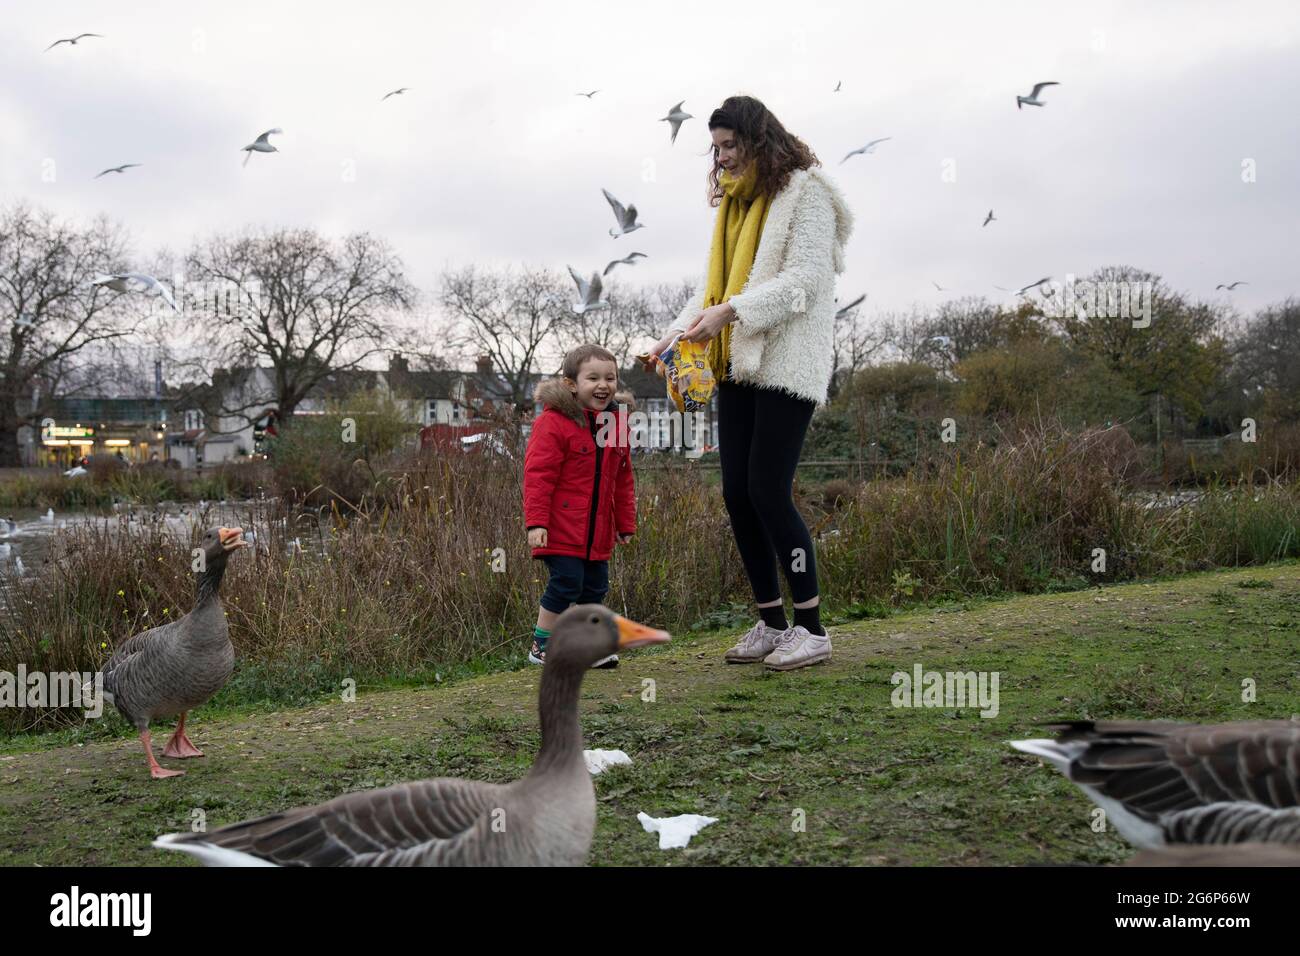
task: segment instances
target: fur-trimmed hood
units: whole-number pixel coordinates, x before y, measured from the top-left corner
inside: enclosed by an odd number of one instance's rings
[[[588,424],[583,407],[576,397],[570,390],[562,376],[557,376],[540,382],[534,391],[535,398],[543,403],[544,407],[554,408],[583,428],[587,428]],[[636,407],[634,398],[631,392],[625,389],[617,389],[607,409],[614,412],[619,404],[627,405],[627,412],[634,411]]]

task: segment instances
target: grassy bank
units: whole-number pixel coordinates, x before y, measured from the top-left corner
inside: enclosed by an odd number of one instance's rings
[[[1034,722],[1057,718],[1165,718],[1201,721],[1288,717],[1300,711],[1300,677],[1295,670],[1294,635],[1300,624],[1300,564],[1289,564],[915,611],[834,626],[835,659],[827,665],[781,675],[721,664],[720,655],[737,631],[679,632],[665,649],[629,654],[621,670],[588,674],[581,705],[587,746],[625,749],[635,762],[597,778],[598,826],[591,861],[602,864],[938,864],[1111,863],[1131,854],[1117,834],[1092,832],[1091,803],[1055,773],[1005,746],[1008,738],[1040,735]],[[186,862],[148,847],[156,834],[189,828],[197,809],[214,826],[360,789],[440,774],[506,781],[524,773],[539,742],[535,714],[537,670],[527,669],[416,689],[361,692],[353,704],[338,699],[260,714],[197,712],[189,729],[206,757],[188,763],[186,777],[152,782],[134,738],[49,747],[23,737],[22,749],[0,743],[0,864],[177,865]],[[890,675],[919,663],[927,670],[999,671],[999,713],[983,720],[973,710],[894,708]],[[720,818],[684,851],[661,852],[635,820],[639,810],[658,817],[695,811]],[[1242,703],[1241,681],[1256,681],[1258,702]],[[641,699],[646,678],[655,680],[655,701]],[[791,829],[798,809],[806,819],[805,833]]]
[[[472,666],[502,666],[516,660],[535,620],[546,569],[528,555],[520,511],[521,465],[507,458],[422,458],[372,472],[373,505],[357,512],[332,511],[326,522],[268,503],[249,505],[240,521],[257,532],[257,548],[234,556],[223,590],[240,664],[222,702],[302,702],[348,678],[368,683],[415,679]],[[835,494],[797,486],[799,504],[817,538],[816,559],[827,611],[866,619],[915,603],[1068,589],[1202,569],[1260,564],[1300,555],[1300,484],[1241,483],[1174,507],[1156,507],[1129,489],[1086,438],[1044,435],[941,460],[925,474],[874,483],[838,483]],[[121,520],[112,525],[69,529],[45,574],[11,581],[0,623],[0,670],[94,671],[121,640],[188,610],[194,600],[189,547],[156,523]],[[748,623],[751,597],[716,483],[685,467],[643,474],[638,489],[639,533],[612,561],[610,607],[675,630]],[[60,726],[69,719],[64,712],[0,709],[0,731]],[[1093,570],[1100,551],[1105,551],[1105,570]]]

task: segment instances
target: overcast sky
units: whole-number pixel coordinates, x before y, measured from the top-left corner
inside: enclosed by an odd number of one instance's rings
[[[587,272],[636,249],[650,256],[620,280],[653,282],[700,276],[714,213],[704,199],[710,112],[732,93],[755,95],[812,148],[845,193],[857,218],[839,298],[865,293],[872,313],[940,302],[932,281],[956,291],[1001,297],[994,289],[1121,263],[1158,272],[1174,288],[1211,299],[1216,283],[1243,279],[1232,300],[1247,311],[1300,292],[1296,264],[1300,240],[1300,5],[1293,2],[881,3],[752,0],[713,10],[702,4],[332,2],[61,2],[0,4],[0,203],[22,197],[77,219],[105,213],[129,226],[141,262],[164,246],[183,252],[194,237],[251,224],[315,227],[331,235],[368,229],[391,240],[418,286],[430,290],[444,265],[521,263]],[[646,229],[615,241],[601,187],[639,208]],[[242,146],[277,125],[279,153],[243,160]],[[682,99],[691,114],[674,146],[661,116]],[[1016,109],[1015,96],[1051,79],[1044,108]],[[874,154],[839,162],[849,150],[886,135]],[[106,35],[44,51],[51,41],[85,31]],[[100,169],[130,161],[143,167],[94,180]],[[1253,161],[1256,182],[1242,182],[1246,160]],[[381,103],[382,94],[402,85],[411,90]],[[990,206],[998,221],[980,227]]]

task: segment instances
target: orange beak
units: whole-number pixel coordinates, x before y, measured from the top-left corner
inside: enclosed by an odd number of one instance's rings
[[[614,615],[619,637],[618,646],[620,650],[647,645],[665,643],[671,640],[670,634],[666,631],[654,629],[638,623],[619,615]]]
[[[250,546],[248,542],[242,538],[242,528],[227,528],[223,527],[218,530],[219,538],[225,551],[232,551],[242,547]]]

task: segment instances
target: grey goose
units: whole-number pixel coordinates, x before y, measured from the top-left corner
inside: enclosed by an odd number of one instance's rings
[[[1152,721],[1093,722],[1075,721],[1049,725],[1059,732],[1055,740],[1042,739],[1010,741],[1014,748],[1046,759],[1105,811],[1109,822],[1130,842],[1141,849],[1181,844],[1234,844],[1252,842],[1300,845],[1300,721],[1253,721],[1206,725]]]
[[[184,758],[203,756],[185,734],[185,716],[192,709],[206,702],[225,684],[233,669],[234,657],[225,612],[218,593],[230,553],[247,546],[240,528],[214,527],[205,532],[199,543],[203,560],[199,574],[195,607],[183,617],[137,634],[116,648],[102,669],[104,696],[138,731],[147,757],[151,776],[156,779],[180,775],[183,771],[165,769],[158,764],[152,752],[149,724],[156,717],[180,715],[178,726],[162,752],[165,757]]]
[[[209,866],[386,866],[581,865],[586,862],[596,822],[595,792],[585,760],[577,699],[584,676],[595,661],[635,646],[667,642],[670,635],[619,616],[602,605],[588,604],[571,606],[555,622],[539,687],[539,710],[542,744],[528,775],[507,785],[451,778],[430,779],[346,794],[322,804],[277,813],[203,833],[169,834],[153,842],[155,847],[190,854]]]

